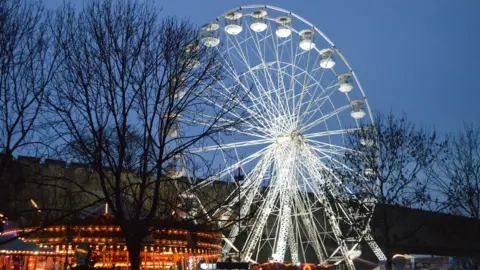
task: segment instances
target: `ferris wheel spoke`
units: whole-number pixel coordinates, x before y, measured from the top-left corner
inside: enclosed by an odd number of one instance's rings
[[[290,63],[283,63],[282,61],[285,51],[289,51],[284,48],[289,44],[291,44],[291,37],[287,38],[287,40],[281,43],[278,42],[278,37],[274,38],[272,34],[272,43],[274,44],[276,43],[280,45],[274,47],[273,51],[275,52],[277,63],[277,84],[279,89],[281,90],[284,97],[288,97],[288,93],[283,74],[285,73],[281,70],[285,70],[292,64]],[[286,106],[290,115],[292,113],[294,101],[295,100],[286,98],[285,100]],[[289,100],[293,100],[290,104]],[[294,88],[289,88],[292,89]]]
[[[265,177],[266,172],[272,163],[272,154],[273,154],[271,149],[268,150],[254,167],[247,175],[243,182],[242,180],[238,189],[240,189],[240,194],[235,191],[231,192],[225,201],[228,202],[228,207],[233,207],[234,204],[238,203],[238,200],[245,197],[247,193],[253,192],[257,186],[257,189]]]
[[[239,60],[235,54],[231,54],[230,56],[233,57],[239,62],[246,67],[247,72],[244,73],[244,75],[250,74],[253,72],[248,72],[251,68],[251,66],[249,62],[243,52],[241,48],[238,48],[239,44],[237,47],[236,43],[238,43],[238,40],[235,36],[235,40],[234,40],[228,36],[227,37],[228,44],[230,44],[240,58]],[[264,90],[263,85],[259,84],[257,80],[254,80],[255,86],[257,87],[257,91]],[[234,68],[231,69],[231,70],[233,74],[237,75]],[[262,61],[262,64],[265,64],[265,61]],[[268,110],[268,106],[263,106],[266,107]]]
[[[302,104],[304,98],[308,92],[307,84],[309,81],[308,82],[309,76],[308,78],[307,72],[311,67],[311,63],[310,58],[312,55],[312,51],[316,52],[314,51],[316,50],[309,50],[305,53],[307,53],[307,57],[305,71],[305,75],[303,75],[303,82],[300,84],[301,86],[300,98],[298,99],[297,104],[296,119],[299,119],[302,112],[301,108],[301,104]]]
[[[250,98],[252,98],[252,92],[250,88],[244,84],[240,78],[245,78],[245,76],[249,73],[248,71],[253,68],[249,67],[248,66],[247,71],[243,72],[245,73],[239,74],[237,73],[236,69],[231,62],[232,62],[232,58],[236,59],[241,62],[241,60],[236,58],[236,56],[229,54],[228,56],[230,57],[230,61],[224,58],[225,59],[225,63],[223,66],[224,69],[239,86],[241,86],[241,89],[243,89],[246,95]],[[222,82],[218,82],[225,88],[228,89]],[[217,47],[217,51],[222,55],[218,48]]]
[[[297,55],[298,50],[298,46],[296,49],[295,47],[295,53],[292,51],[294,51],[293,46],[293,42],[291,42],[291,51],[290,49],[291,55],[291,65],[290,78],[290,82],[289,89],[295,89],[295,80],[296,74],[295,75],[296,70],[297,62],[298,53]],[[296,109],[295,108],[296,103],[296,99],[295,94],[292,98],[291,102],[292,110]]]
[[[257,244],[261,237],[262,231],[264,228],[271,210],[272,210],[275,201],[278,196],[280,189],[277,184],[273,189],[269,191],[263,203],[255,220],[253,228],[248,237],[245,243],[243,250],[243,259],[250,259],[253,253],[253,249]]]
[[[208,122],[196,120],[185,120],[185,122],[191,124],[200,125],[211,126],[215,128],[222,128],[223,130],[242,134],[262,139],[264,139],[269,138],[264,135],[259,133],[256,129],[249,126],[243,127],[242,128],[242,124],[240,124],[235,127],[225,127],[221,125],[218,125],[212,124]]]
[[[325,103],[329,102],[333,109],[336,107],[332,104],[331,99],[332,95],[337,92],[335,88],[331,86],[327,86],[325,89],[324,94],[317,96],[319,97],[312,98],[304,112],[300,117],[300,118],[303,123],[307,123],[313,121],[311,120],[319,114],[317,113],[322,113],[322,109],[324,109],[324,107]]]
[[[325,153],[333,155],[337,155],[343,156],[346,152],[357,153],[359,154],[362,153],[356,150],[341,146],[333,144],[322,142],[321,141],[307,140],[310,144],[310,147],[315,150],[319,152]]]
[[[302,132],[306,132],[313,127],[316,126],[321,123],[324,122],[330,118],[351,107],[349,106],[351,105],[345,105],[325,115],[314,121],[309,124],[306,124],[304,128],[302,128]]]
[[[287,104],[283,104],[284,97],[286,97],[285,93],[280,93],[279,89],[280,90],[284,89],[284,88],[278,81],[276,85],[270,72],[270,69],[266,68],[263,69],[264,76],[270,84],[270,88],[278,90],[273,92],[276,94],[276,99],[277,99],[283,113],[288,115],[291,114],[290,108],[288,106],[288,102]],[[257,42],[256,44],[255,42],[255,47],[258,57],[262,60],[260,61],[265,62],[265,60],[266,50],[267,46],[264,46],[263,53],[259,42]],[[271,37],[273,42],[274,41],[273,36],[273,34],[268,34],[265,38]],[[276,46],[273,46],[273,49],[271,46],[272,52],[273,50],[275,54],[277,53]],[[256,33],[253,36],[258,38],[258,35]],[[252,33],[253,32],[249,29],[250,33]],[[269,44],[266,42],[264,42],[264,44]],[[277,58],[277,64],[278,62],[278,56]],[[275,44],[275,42],[272,43]],[[269,29],[271,28],[266,28]]]
[[[255,196],[259,188],[264,177],[265,173],[268,168],[271,161],[270,158],[272,156],[267,154],[263,160],[258,165],[262,164],[258,170],[257,168],[258,174],[250,175],[249,179],[252,179],[252,181],[245,180],[244,183],[253,182],[251,186],[245,188],[252,189],[252,191],[242,194],[242,190],[240,190],[240,195],[237,197],[239,198],[228,205],[232,208],[234,204],[238,203],[241,198],[245,198],[240,210],[239,216],[239,220],[242,220],[249,212]],[[230,242],[233,244],[240,231],[240,226],[234,226],[230,232],[229,237]],[[229,253],[232,246],[227,244],[222,250],[225,254]]]
[[[212,115],[205,113],[194,111],[186,110],[185,113],[180,115],[178,119],[182,122],[189,124],[197,124],[206,126],[221,127],[225,128],[228,130],[234,130],[239,132],[243,132],[239,127],[249,128],[251,130],[255,130],[259,128],[255,126],[246,121],[240,121],[244,118],[232,110],[226,112],[222,116],[216,115]],[[213,105],[221,110],[224,109],[209,99],[208,103]],[[249,134],[249,135],[258,137],[267,138],[263,137],[258,133]],[[231,123],[232,127],[224,126]],[[231,117],[231,119],[225,118],[227,115]],[[220,124],[214,124],[218,122]],[[220,125],[224,123],[225,125]]]
[[[255,120],[256,125],[252,124],[248,124],[250,127],[255,128],[259,130],[262,130],[259,128],[265,128],[264,124],[262,124],[269,121],[265,119],[259,114],[255,111],[253,111],[247,106],[242,102],[238,102],[238,106],[248,112],[250,117],[251,117],[251,120]],[[224,104],[219,104],[211,100],[206,97],[200,96],[200,97],[208,103],[212,104],[221,110],[225,109],[224,108]],[[231,114],[239,119],[245,118],[231,110],[230,110],[225,113]],[[223,93],[219,92],[219,94],[229,98],[225,93]],[[223,86],[225,86],[220,83],[219,84]],[[224,87],[224,89],[229,89],[225,87]]]
[[[332,195],[333,196],[338,198],[340,192],[345,192],[351,196],[352,198],[356,198],[355,194],[340,180],[338,176],[333,173],[331,169],[327,167],[320,161],[310,152],[307,153],[309,157],[314,166],[317,166],[317,168],[322,168],[323,171],[327,172],[330,176],[336,180],[336,184],[334,184],[330,181],[326,181],[326,182]],[[343,204],[341,200],[337,202],[337,206],[342,212],[346,220],[353,223],[353,220],[351,220],[352,214],[349,210],[349,207]],[[366,205],[362,205],[362,207],[366,208]]]
[[[292,148],[290,149],[286,149],[280,153],[275,157],[276,166],[279,167],[278,182],[281,189],[279,194],[280,206],[280,219],[279,230],[276,239],[274,257],[275,260],[283,262],[287,246],[288,234],[292,225],[291,218],[291,205],[292,195],[290,191],[294,187],[296,179],[295,162],[295,158],[297,155],[297,148]]]
[[[371,219],[371,215],[368,215],[368,211],[372,211],[375,204],[373,200],[370,210],[367,205],[362,204],[362,208],[367,212],[366,220],[363,223],[367,225],[363,229],[356,226],[352,227],[356,234],[356,239],[354,242],[358,243],[363,236],[365,239],[369,239],[367,241],[377,257],[377,258],[382,259],[386,258],[384,254],[378,246],[373,239],[370,234],[370,229],[369,224]],[[352,210],[347,206],[343,206],[341,203],[337,205],[342,212],[348,217],[354,217],[356,214],[352,212]],[[349,193],[351,193],[355,198],[355,195],[349,190],[347,186],[343,185],[344,189]],[[350,222],[355,222],[357,221],[350,220]],[[335,174],[331,176],[336,177]],[[331,171],[330,169],[330,173],[332,173]],[[333,188],[332,190],[334,190],[334,186]],[[327,168],[324,169],[327,170]]]
[[[318,159],[318,158],[312,151],[308,150],[304,152],[304,154],[306,159],[306,163],[309,164],[305,167],[315,176],[313,179],[322,179],[323,186],[328,188],[331,192],[335,192],[338,188],[337,186],[333,185],[333,183],[328,179],[326,175],[319,174],[319,170],[327,172],[331,175],[332,171],[322,162]],[[338,193],[332,193],[332,196],[337,197],[338,197]],[[314,170],[314,172],[313,172],[309,170]],[[341,182],[337,184],[342,184]],[[337,177],[333,175],[332,175],[332,176]]]
[[[309,150],[305,152],[305,158],[309,160],[308,161],[309,165],[314,167],[312,168],[315,168],[320,169],[325,172],[328,172],[328,175],[332,176],[336,181],[337,185],[347,188],[348,191],[353,194],[353,192],[346,187],[336,174],[334,174],[331,169],[324,164],[318,157]],[[326,155],[328,159],[342,165],[346,169],[353,171],[353,170],[330,155]],[[325,183],[329,183],[331,188],[332,187],[331,182],[327,181],[325,181]],[[325,174],[322,178],[326,178]]]
[[[272,237],[273,230],[269,230],[265,226],[267,221],[270,214],[274,212],[275,204],[281,193],[283,189],[284,183],[275,184],[278,180],[279,175],[272,175],[273,180],[274,179],[270,189],[268,190],[260,208],[255,217],[251,232],[248,236],[243,249],[244,255],[244,259],[250,259],[253,254],[253,250],[262,239],[262,232],[264,229],[267,230],[267,234],[269,239]],[[269,240],[266,241],[262,244],[260,242],[260,248],[268,242],[272,251],[276,243],[276,237],[272,238],[275,240],[273,246],[271,244]],[[274,163],[274,167],[278,169],[281,164]],[[277,224],[279,221],[279,215],[277,215],[275,223]]]
[[[338,217],[335,213],[331,204],[326,196],[326,192],[322,192],[314,185],[310,185],[317,192],[314,192],[319,201],[324,205],[327,216],[334,235],[339,246],[337,252],[339,252],[345,262],[349,265],[353,266],[353,262],[350,256],[350,250],[342,236],[342,231],[341,231]],[[318,171],[318,166],[316,169],[317,164],[311,160],[307,160],[307,163],[310,163],[308,167],[310,173],[313,177],[313,179],[322,179],[323,177]],[[311,158],[315,156],[310,152],[310,151],[306,151],[306,156]],[[338,194],[332,193],[331,194],[334,198],[338,198]],[[327,180],[323,182],[329,187],[329,181]],[[343,218],[349,218],[348,217],[345,212]],[[328,257],[332,257],[336,254],[332,254]]]
[[[227,175],[233,170],[237,168],[238,168],[238,166],[247,164],[262,155],[267,151],[269,150],[270,146],[268,146],[254,153],[235,163],[231,165],[225,169],[214,175],[209,177],[203,181],[199,183],[193,187],[187,190],[186,193],[191,193],[192,190],[202,188],[207,186]]]
[[[333,174],[330,169],[329,173],[330,173],[332,178],[335,179],[337,187],[340,190],[352,198],[352,199],[359,200],[355,192],[352,191],[350,187],[341,181],[339,177],[334,174]],[[371,197],[372,198],[362,198],[362,201],[361,208],[368,211],[372,211],[376,204],[376,202],[375,198]],[[370,181],[365,176],[344,165],[344,164],[335,159],[331,157],[330,158],[330,159],[341,167],[344,167],[345,170],[350,171],[356,173],[358,178],[363,178],[366,182]],[[376,183],[372,183],[372,189],[375,188]]]
[[[362,129],[360,128],[350,128],[348,129],[333,130],[318,132],[312,133],[308,133],[304,135],[303,134],[304,138],[310,139],[315,138],[328,136],[339,135],[350,134],[358,131]]]
[[[192,153],[197,153],[216,150],[223,150],[238,147],[243,147],[256,145],[270,143],[274,140],[271,139],[263,139],[259,140],[254,140],[239,142],[223,144],[221,144],[210,146],[205,146],[197,148],[190,149],[189,152]]]
[[[335,87],[336,85],[335,84],[331,82],[331,83],[325,86],[322,86],[321,81],[322,80],[318,80],[313,76],[315,75],[307,74],[309,81],[314,81],[304,87],[307,89],[313,89],[309,92],[315,92],[313,93],[321,92],[314,100],[322,99],[326,95],[325,93],[327,90],[336,89]],[[307,103],[312,103],[312,101],[308,101]]]
[[[254,129],[250,127],[243,127],[240,125],[235,126],[237,127],[226,127],[219,125],[214,125],[210,124],[209,126],[211,126],[215,128],[221,128],[222,130],[241,134],[246,135],[250,137],[253,137],[252,140],[265,140],[269,139],[269,138],[262,134],[260,134]],[[198,125],[208,125],[207,123],[198,121],[188,121],[188,123]],[[191,149],[195,149],[197,148],[193,148]],[[202,147],[197,147],[200,148]]]
[[[285,113],[281,111],[285,110],[281,103],[280,102],[276,103],[272,98],[270,94],[272,93],[276,93],[277,92],[273,86],[271,86],[271,90],[261,90],[261,92],[258,96],[254,97],[252,97],[252,100],[255,101],[259,100],[261,104],[266,104],[264,103],[269,101],[270,105],[266,105],[264,106],[269,106],[275,109],[275,113],[270,110],[265,110],[265,111],[269,116],[270,121],[268,123],[269,127],[272,127],[272,124],[276,122],[274,121],[278,115],[284,115]],[[277,96],[277,101],[281,98]],[[264,100],[264,97],[266,97],[267,101]]]
[[[325,102],[329,101],[332,95],[337,92],[335,85],[329,85],[325,87],[322,87],[323,91],[322,94],[312,98],[307,104],[306,108],[303,111],[302,115],[299,116],[300,120],[300,122],[306,123],[311,121],[313,117],[314,117],[319,114],[317,113],[322,111],[323,106]]]
[[[344,192],[353,199],[359,200],[358,199],[356,195],[338,176],[334,174],[330,168],[324,167],[324,170],[327,171],[336,182],[336,186],[339,190]],[[375,206],[376,202],[374,198],[367,198],[361,205],[361,207],[368,211],[373,211],[373,207]],[[338,164],[346,170],[354,172],[352,171],[354,170],[350,168],[345,165],[336,159],[332,157],[329,158],[334,162]],[[365,178],[365,181],[369,181],[364,176],[359,174],[358,177],[363,178]]]
[[[258,124],[262,127],[266,129],[267,125],[271,122],[271,117],[274,113],[270,111],[270,106],[266,105],[264,100],[260,99],[253,95],[252,91],[241,81],[239,76],[237,75],[235,70],[232,68],[229,70],[227,69],[230,74],[236,81],[241,87],[241,88],[245,90],[246,95],[251,102],[252,100],[252,107],[247,106],[242,100],[240,106],[246,110],[250,115],[256,119]],[[225,88],[226,88],[221,82],[220,84]],[[270,118],[265,118],[266,115]],[[267,112],[267,114],[264,113]],[[258,89],[258,84],[257,87]]]
[[[256,120],[258,125],[261,126],[265,127],[263,123],[268,120],[266,120],[262,115],[258,113],[258,106],[255,102],[253,110],[251,107],[247,106],[243,100],[238,100],[239,104],[238,102],[239,107],[249,113],[250,116]],[[236,81],[241,88],[245,90],[245,93],[247,97],[251,100],[252,100],[252,95],[249,88],[244,84],[236,74],[231,74],[232,77],[236,78]],[[224,96],[228,98],[228,96],[232,94],[231,93],[228,89],[235,88],[236,88],[236,86],[228,87],[224,84],[220,82],[219,81],[219,85],[222,86],[225,91],[226,92],[221,92],[217,91],[219,94]]]
[[[272,166],[273,160],[272,158],[273,154],[271,150],[266,153],[260,162],[258,163],[241,184],[240,188],[240,192],[241,196],[232,200],[233,203],[237,203],[239,198],[243,198],[248,193],[252,191],[253,189],[258,188],[257,192],[260,187],[260,186],[267,176],[266,174],[268,169]],[[255,194],[262,198],[262,193],[258,192]],[[233,193],[228,196],[234,196]]]
[[[285,111],[281,103],[276,103],[269,95],[267,96],[271,106],[276,111],[275,113],[279,114],[283,114],[286,112]],[[250,67],[250,63],[247,59],[247,57],[240,47],[239,49],[232,41],[232,43],[240,57],[244,65],[248,68]],[[254,72],[250,72],[250,76],[252,77],[252,80],[256,86],[258,92],[259,91],[266,91],[265,89]],[[265,64],[265,60],[260,56],[259,57],[263,64]],[[228,38],[230,40],[231,40],[229,36]],[[267,108],[269,107],[265,106],[263,106]],[[236,37],[235,38],[237,41]]]
[[[321,155],[325,156],[324,157],[324,159],[330,160],[331,157],[336,155],[341,157],[343,152],[337,152],[329,150],[321,149],[322,148],[312,146],[311,149],[314,150]],[[322,160],[322,159],[323,158],[319,159]]]
[[[322,264],[325,260],[326,256],[326,251],[325,247],[323,243],[319,241],[319,235],[318,230],[327,231],[327,227],[318,226],[318,228],[312,220],[313,218],[313,211],[307,211],[307,209],[312,209],[310,205],[307,201],[308,196],[298,196],[298,195],[294,197],[294,201],[299,213],[301,213],[301,218],[302,222],[306,229],[306,233],[309,237],[309,241],[310,241],[318,258]],[[304,179],[303,183],[304,185],[307,178],[305,171],[299,170],[300,176]],[[303,186],[298,189],[305,189]]]
[[[300,123],[306,114],[311,115],[315,115],[315,110],[311,110],[312,105],[317,103],[322,99],[326,99],[321,94],[320,97],[315,97],[311,92],[315,93],[319,88],[324,92],[334,86],[329,86],[323,87],[319,81],[309,74],[308,74],[307,70],[302,69],[297,67],[301,72],[294,75],[297,77],[293,77],[292,80],[302,86],[302,92],[292,95],[291,99],[293,107],[295,103],[294,100],[298,98],[298,102],[296,103],[297,111],[302,113],[297,115],[296,119],[297,125]],[[304,96],[310,96],[313,98],[309,100],[304,102],[303,102]],[[302,75],[306,75],[303,82],[297,78]],[[311,80],[315,82],[307,85],[307,81],[311,81]],[[313,88],[314,86],[313,90],[309,90]]]
[[[267,48],[271,50],[268,52],[273,52],[276,56],[276,64],[279,70],[281,67],[278,55],[278,48],[279,48],[277,40],[275,39],[270,21],[268,23],[267,33],[262,41],[263,41],[263,50],[261,49],[259,41],[256,45],[256,50],[263,62],[266,57],[267,53]],[[285,92],[285,88],[283,85],[283,81],[281,80],[282,76],[277,76],[277,83],[275,83],[272,75],[269,68],[264,69],[264,74],[267,78],[270,83],[272,89],[277,89],[276,93],[277,95],[277,99],[283,104],[281,104],[286,114],[290,114],[291,112],[288,103],[284,105],[280,96],[286,96],[284,90]],[[279,93],[278,89],[279,90],[283,90],[283,93]],[[266,39],[270,39],[272,41],[271,43]],[[259,35],[254,35],[257,37]]]
[[[316,147],[311,147],[311,151],[312,150],[318,154],[318,159],[321,161],[326,161],[328,162],[332,160],[332,157],[337,155],[339,156],[343,156],[340,154],[336,153],[332,151],[328,151],[322,150]]]

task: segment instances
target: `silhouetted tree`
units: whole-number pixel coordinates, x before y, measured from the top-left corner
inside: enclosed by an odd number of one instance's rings
[[[72,160],[80,160],[91,165],[92,170],[96,173],[104,196],[125,237],[132,269],[140,269],[139,253],[142,240],[149,235],[153,219],[170,216],[177,210],[182,181],[172,167],[187,166],[185,152],[192,147],[212,138],[239,123],[229,119],[229,113],[236,103],[237,96],[225,96],[215,84],[222,76],[220,58],[216,51],[199,45],[197,29],[188,22],[172,18],[159,19],[153,6],[126,0],[122,1],[89,1],[79,13],[66,6],[57,13],[55,42],[62,63],[55,79],[55,92],[48,97],[51,113],[51,126],[66,145],[65,149]],[[198,223],[198,215],[193,213],[194,221]]]
[[[3,207],[8,207],[10,202],[16,198],[17,194],[24,185],[15,177],[5,175],[6,171],[15,171],[19,168],[12,163],[14,156],[21,152],[39,155],[45,139],[41,135],[41,114],[47,87],[51,82],[55,69],[56,56],[50,45],[51,39],[48,26],[47,13],[40,1],[16,0],[0,0],[0,148],[0,212],[4,211]]]
[[[346,139],[346,147],[352,150],[346,152],[343,158],[344,167],[337,162],[333,162],[334,168],[342,177],[343,182],[347,184],[354,195],[348,198],[353,203],[372,207],[378,205],[374,218],[381,224],[376,224],[379,230],[372,233],[379,236],[378,243],[382,246],[387,257],[387,268],[392,269],[392,251],[390,247],[415,235],[422,226],[405,227],[403,223],[398,222],[406,217],[390,210],[394,207],[422,208],[429,200],[428,184],[426,173],[437,158],[444,146],[444,142],[438,137],[434,131],[427,131],[416,127],[403,116],[398,118],[391,114],[387,115],[377,114],[375,121],[375,126],[363,126],[358,131],[348,135]],[[398,226],[403,226],[401,235],[397,233]],[[362,227],[367,224],[357,224]]]
[[[450,213],[480,219],[480,128],[473,125],[465,125],[461,131],[448,137],[448,145],[447,150],[437,162],[430,175],[433,181],[435,191],[440,193],[440,197],[444,199],[443,202]]]
[[[432,189],[439,195],[441,203],[445,206],[448,213],[464,216],[480,220],[480,128],[472,124],[465,124],[461,130],[448,136],[448,145],[446,150],[436,163],[436,165],[430,172],[430,177],[433,183]],[[479,262],[477,258],[458,258],[456,264],[466,269],[478,269]]]

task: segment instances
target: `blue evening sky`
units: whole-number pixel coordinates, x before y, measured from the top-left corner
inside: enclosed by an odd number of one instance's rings
[[[173,15],[189,19],[195,24],[202,25],[228,10],[244,5],[253,4],[274,5],[294,12],[308,20],[324,32],[344,54],[357,74],[365,90],[373,110],[398,113],[405,112],[415,123],[435,127],[442,132],[453,131],[461,127],[464,122],[480,123],[480,45],[480,0],[431,0],[413,1],[358,0],[344,1],[330,0],[314,1],[284,0],[256,2],[241,0],[169,0],[155,2],[162,15]],[[44,0],[48,8],[58,7],[64,0]],[[79,7],[81,0],[73,1]]]

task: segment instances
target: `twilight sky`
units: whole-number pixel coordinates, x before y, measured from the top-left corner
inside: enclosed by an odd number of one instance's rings
[[[357,1],[335,0],[310,1],[302,0],[264,0],[260,2],[241,0],[168,0],[155,2],[162,15],[176,16],[189,19],[195,24],[202,25],[228,10],[244,5],[253,4],[274,5],[291,11],[305,18],[325,33],[343,53],[359,77],[374,111],[405,113],[413,122],[429,127],[434,126],[441,132],[453,131],[461,127],[464,122],[470,122],[480,125],[480,25],[480,0],[464,0],[458,1],[448,0],[396,1],[374,0]],[[48,8],[55,8],[62,4],[64,0],[43,0]],[[74,0],[76,6],[81,6],[81,0]]]

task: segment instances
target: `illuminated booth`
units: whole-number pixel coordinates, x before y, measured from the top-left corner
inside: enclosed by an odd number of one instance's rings
[[[38,227],[31,227],[11,229],[4,232],[2,237],[16,238],[18,236],[23,236],[0,246],[0,269],[64,269],[65,262],[75,267],[77,263],[74,253],[78,246],[90,246],[91,255],[89,264],[95,268],[128,269],[130,264],[125,240],[119,226],[115,225],[114,217],[107,214],[98,216],[90,217],[67,224],[56,224],[42,229]],[[147,268],[188,269],[196,269],[198,261],[215,262],[220,257],[221,245],[221,234],[215,232],[213,227],[173,222],[167,223],[158,221],[162,225],[162,229],[152,229],[152,233],[143,240],[140,254],[142,267]]]

